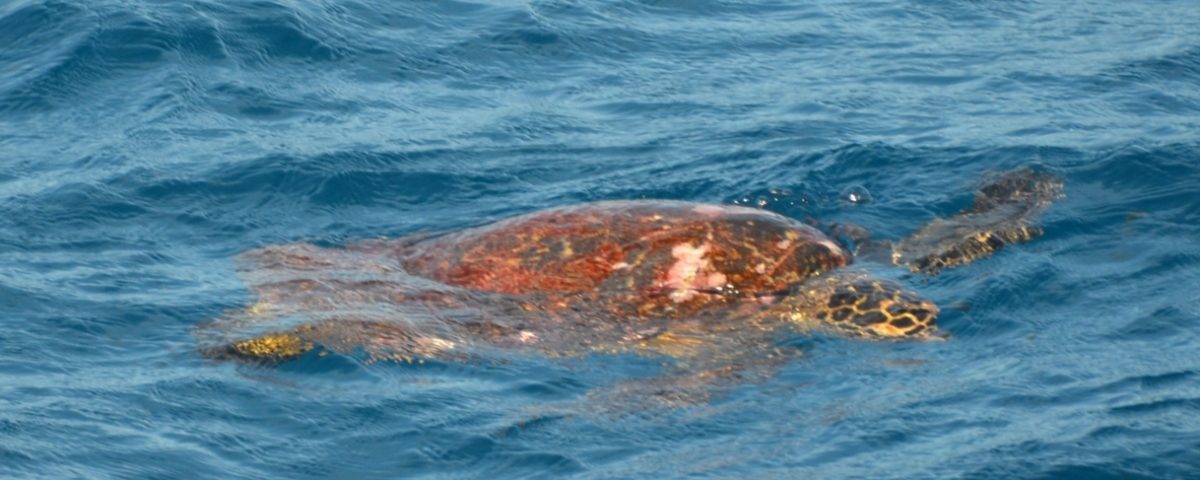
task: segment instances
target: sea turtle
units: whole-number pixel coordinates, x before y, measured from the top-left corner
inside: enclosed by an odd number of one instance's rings
[[[241,273],[258,302],[200,328],[205,352],[213,357],[272,362],[286,361],[313,352],[364,352],[370,359],[451,360],[478,356],[489,350],[529,349],[548,355],[578,356],[596,352],[627,352],[673,358],[703,377],[770,363],[757,359],[781,358],[777,340],[780,332],[817,328],[861,338],[937,338],[938,307],[895,282],[876,279],[852,265],[852,252],[809,224],[769,211],[739,206],[656,200],[621,200],[554,208],[456,232],[371,241],[334,249],[301,244],[263,247],[243,255]],[[870,240],[853,228],[839,229],[854,234],[861,249],[890,252],[890,261],[925,275],[968,263],[1009,244],[1030,240],[1042,232],[1031,224],[1061,194],[1062,182],[1053,175],[1025,168],[994,175],[978,191],[972,207],[948,218],[934,220],[896,244]]]

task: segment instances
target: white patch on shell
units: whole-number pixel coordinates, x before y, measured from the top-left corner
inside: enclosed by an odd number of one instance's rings
[[[785,240],[780,240],[776,245],[778,249],[785,250],[791,246],[792,242],[790,239],[783,239]]]
[[[611,268],[614,270],[620,270],[630,268],[630,265],[626,262],[619,262],[615,264],[613,264]]]
[[[519,342],[528,344],[538,342],[539,338],[536,334],[530,331],[523,330],[517,335],[517,339]]]
[[[456,342],[434,337],[428,337],[417,340],[421,345],[438,351],[450,350],[456,347]]]
[[[671,300],[677,303],[689,300],[695,296],[698,289],[712,289],[721,288],[727,281],[726,276],[720,272],[712,271],[711,261],[703,258],[710,248],[708,244],[703,244],[699,247],[695,247],[688,243],[676,245],[672,250],[672,255],[676,260],[669,270],[666,286],[673,289],[669,296]]]
[[[761,274],[765,274],[767,270],[767,267],[765,263],[760,263],[756,265],[755,269],[754,269],[756,273]]]

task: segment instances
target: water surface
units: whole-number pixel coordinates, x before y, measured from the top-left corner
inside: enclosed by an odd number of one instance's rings
[[[665,478],[1190,478],[1200,471],[1200,195],[1200,11],[1192,1],[647,1],[241,2],[122,0],[79,2],[12,0],[0,6],[0,476],[22,478],[422,478]],[[972,186],[981,173],[1032,164],[1065,178],[1067,197],[1045,214],[1043,239],[928,280],[872,265],[943,305],[948,343],[876,343],[821,337],[790,339],[806,353],[765,381],[738,386],[700,407],[621,417],[539,415],[546,405],[580,402],[591,391],[658,371],[655,360],[600,355],[572,361],[521,355],[499,364],[371,364],[349,356],[262,369],[206,361],[196,352],[195,326],[251,300],[235,273],[234,255],[264,245],[302,241],[334,246],[369,238],[466,227],[541,208],[602,199],[658,198],[756,205],[791,216],[857,222],[884,238],[899,238],[928,220],[969,206]],[[846,202],[841,192],[864,190],[871,202]]]

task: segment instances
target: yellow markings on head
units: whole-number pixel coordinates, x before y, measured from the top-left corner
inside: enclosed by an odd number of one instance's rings
[[[888,337],[898,337],[905,336],[908,332],[899,328],[888,322],[884,323],[874,324],[867,327],[869,329],[879,336]]]
[[[851,283],[832,284],[830,289],[817,288],[806,291],[808,301],[798,304],[796,309],[788,314],[793,322],[809,322],[814,319],[846,334],[871,338],[923,338],[932,333],[939,309],[933,304],[901,290],[899,286],[880,281],[856,281]]]

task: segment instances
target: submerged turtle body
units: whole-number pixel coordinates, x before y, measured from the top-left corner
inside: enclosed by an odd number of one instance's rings
[[[776,213],[742,207],[673,201],[646,200],[602,202],[545,210],[458,232],[362,243],[344,248],[323,248],[302,244],[268,247],[244,254],[241,273],[259,302],[200,329],[207,353],[215,357],[280,361],[303,355],[319,345],[338,352],[364,350],[373,358],[459,358],[487,349],[531,348],[551,356],[623,351],[683,358],[707,371],[735,371],[779,357],[774,332],[818,327],[855,336],[925,338],[932,336],[938,307],[896,283],[874,279],[851,265],[851,255],[819,230]],[[979,190],[974,206],[954,216],[934,220],[903,241],[888,245],[894,263],[928,275],[987,256],[1005,244],[1026,241],[1041,233],[1031,222],[1062,192],[1060,179],[1023,169],[999,175]]]
[[[237,357],[278,360],[298,356],[319,344],[339,350],[366,348],[375,357],[440,356],[477,347],[533,347],[547,354],[576,355],[592,352],[629,351],[687,357],[721,348],[730,352],[761,349],[770,331],[784,325],[829,324],[855,335],[894,336],[929,334],[937,308],[891,283],[870,279],[860,272],[842,271],[851,261],[849,253],[815,228],[775,213],[748,208],[673,201],[612,201],[546,210],[471,229],[440,235],[368,243],[343,249],[325,249],[303,244],[269,247],[246,254],[244,276],[260,302],[224,323],[240,328],[305,318],[302,325],[286,332],[236,341],[223,351]]]

